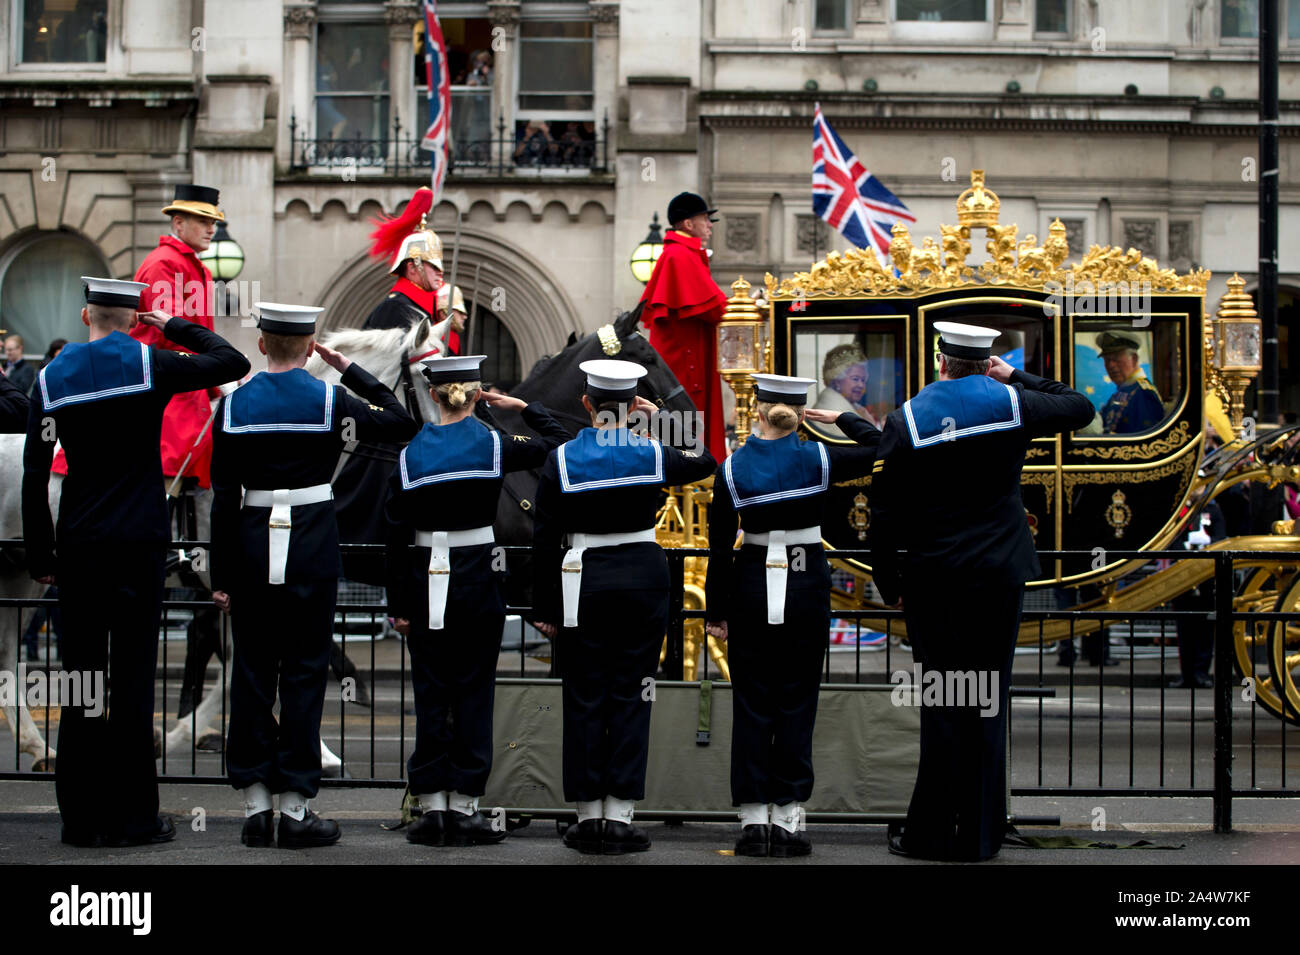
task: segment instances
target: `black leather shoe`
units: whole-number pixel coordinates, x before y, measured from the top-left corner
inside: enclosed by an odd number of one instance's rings
[[[462,846],[495,844],[504,840],[507,835],[505,830],[495,830],[488,818],[478,811],[468,815],[454,810],[448,810],[444,814],[444,845],[449,846]]]
[[[96,832],[70,827],[64,825],[61,832],[61,843],[80,848],[101,848],[104,844],[103,836]]]
[[[421,815],[416,817],[407,828],[406,837],[409,842],[419,844],[433,846],[444,846],[444,835],[445,831],[444,820],[447,812],[428,810]]]
[[[811,842],[805,834],[800,832],[790,832],[779,826],[773,824],[770,828],[770,856],[777,858],[797,857],[810,855],[812,850]]]
[[[274,845],[274,815],[273,810],[267,809],[246,817],[241,834],[241,843],[246,846],[253,847],[266,847]]]
[[[567,848],[574,849],[583,854],[603,854],[604,849],[603,842],[604,820],[597,818],[591,818],[570,826],[563,835],[563,843]]]
[[[630,824],[612,820],[605,820],[604,831],[604,855],[615,855],[649,850],[651,846],[650,840],[646,832]]]
[[[139,835],[121,836],[111,839],[105,839],[105,843],[117,847],[126,847],[165,843],[173,840],[176,835],[176,829],[170,817],[160,815],[156,817],[154,829],[146,834]]]
[[[735,855],[750,857],[767,857],[769,853],[769,826],[765,824],[751,824],[743,827],[741,835],[735,846]]]
[[[338,824],[333,820],[323,819],[309,809],[301,822],[282,812],[280,816],[277,841],[280,848],[293,849],[328,846],[337,842],[341,834]]]
[[[913,857],[913,854],[904,847],[902,842],[903,828],[901,824],[896,823],[892,823],[888,825],[887,834],[887,844],[889,853],[904,857]]]

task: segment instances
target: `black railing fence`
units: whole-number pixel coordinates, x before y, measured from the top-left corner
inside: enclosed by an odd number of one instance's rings
[[[1286,667],[1296,663],[1265,636],[1286,639],[1286,625],[1300,626],[1300,610],[1239,609],[1234,602],[1241,567],[1287,555],[1238,551],[1110,552],[1109,559],[1213,561],[1208,609],[1129,611],[1044,609],[1028,596],[1022,620],[1040,633],[1035,644],[1018,648],[1012,673],[1009,755],[1011,796],[1200,797],[1212,799],[1214,829],[1229,831],[1236,797],[1300,797],[1287,757],[1300,721]],[[389,625],[381,590],[343,583],[336,612],[335,635],[344,652],[336,661],[321,736],[338,760],[326,763],[326,786],[402,787],[415,727],[404,642]],[[163,733],[159,770],[163,781],[225,783],[221,745],[201,746],[206,729],[214,742],[224,738],[228,712],[226,653],[201,662],[210,702],[181,720],[175,719],[184,670],[187,640],[207,619],[220,629],[220,645],[229,645],[229,617],[209,614],[211,603],[184,592],[164,605],[157,688]],[[899,611],[870,609],[832,611],[823,685],[904,683],[912,662]],[[682,679],[689,628],[700,681],[722,679],[701,637],[702,610],[686,609],[686,559],[708,556],[703,549],[668,549],[673,584],[662,678]],[[526,622],[530,607],[511,605],[497,678],[552,679],[551,643]],[[1213,628],[1214,686],[1172,689],[1167,684],[1180,673],[1174,649],[1180,624]],[[33,769],[42,754],[24,753],[14,744],[12,760],[3,759],[14,733],[0,744],[0,779],[49,778]],[[22,660],[24,610],[55,606],[50,598],[0,598],[0,613],[14,615]],[[60,661],[51,627],[39,638],[37,660],[23,663],[27,673],[56,672]],[[57,745],[57,712],[52,706],[27,710],[47,747]],[[1237,647],[1243,636],[1252,644],[1245,657],[1263,675],[1271,646],[1276,655],[1271,677],[1239,672]],[[1076,631],[1093,630],[1093,663],[1084,662],[1073,647]],[[1260,707],[1252,697],[1266,689],[1280,697],[1283,718]],[[516,568],[528,548],[507,547],[507,563]],[[1043,552],[1043,558],[1088,558],[1088,552]],[[1064,622],[1063,644],[1047,631],[1056,622]],[[863,619],[883,622],[884,632],[865,630]],[[835,557],[867,559],[867,552],[839,551]],[[344,545],[347,551],[379,550],[362,545]],[[1098,647],[1118,662],[1107,666]]]
[[[451,141],[449,176],[535,177],[550,174],[603,174],[612,172],[608,155],[610,124],[607,115],[601,125],[568,123],[569,128],[552,136],[549,127],[512,132],[501,115],[494,130],[487,124]],[[290,115],[290,172],[351,177],[367,176],[410,177],[429,173],[432,156],[423,144],[420,130],[405,130],[395,117],[391,136],[372,138],[357,130],[352,136],[314,136]]]

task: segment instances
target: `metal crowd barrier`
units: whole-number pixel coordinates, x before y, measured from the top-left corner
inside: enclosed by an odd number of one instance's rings
[[[1281,621],[1297,623],[1300,614],[1236,610],[1234,562],[1283,556],[1245,551],[1108,551],[1108,559],[1214,561],[1213,610],[1106,611],[1046,609],[1027,596],[1023,621],[1040,626],[1037,646],[1019,648],[1012,678],[1008,760],[1011,797],[1195,797],[1212,799],[1214,830],[1231,830],[1233,799],[1300,797],[1287,763],[1288,723],[1252,703],[1235,665],[1233,629],[1239,623],[1251,630]],[[404,642],[389,628],[380,589],[360,590],[342,586],[334,633],[355,669],[354,684],[331,681],[321,736],[341,761],[324,782],[325,786],[402,788],[415,729]],[[832,610],[832,619],[853,622],[854,638],[835,643],[829,634],[823,685],[886,684],[911,667],[911,653],[896,629],[901,611]],[[169,599],[164,604],[158,678],[158,722],[165,734],[177,735],[176,694],[184,673],[185,641],[178,631],[212,603],[197,599]],[[1169,653],[1179,620],[1209,619],[1214,624],[1214,688],[1170,689],[1165,683],[1179,672]],[[554,678],[549,643],[525,623],[529,607],[512,605],[497,677],[530,680]],[[188,717],[189,741],[160,753],[160,781],[226,784],[223,752],[199,749],[202,732],[197,710]],[[686,622],[705,615],[684,605],[686,559],[708,555],[703,549],[671,549],[667,552],[672,582],[669,628],[661,674],[668,681],[682,678]],[[1117,654],[1119,665],[1057,664],[1055,641],[1042,636],[1047,621],[1068,621],[1071,642],[1076,627],[1092,622],[1109,624],[1100,646]],[[11,727],[0,736],[0,780],[50,778],[32,769],[33,758],[19,752]],[[205,667],[207,691],[223,690],[209,725],[224,740],[228,716],[228,654],[218,653],[215,676]],[[57,719],[49,707],[30,711],[47,747],[57,744]],[[54,606],[55,600],[0,598],[0,613],[13,613],[17,625],[24,609]],[[58,668],[52,633],[43,633],[40,659],[27,665],[29,673]],[[885,621],[884,638],[861,639],[863,618]],[[699,679],[720,679],[706,649],[700,653]],[[1090,557],[1088,552],[1040,552],[1045,560]],[[508,547],[507,562],[513,570],[528,547]],[[229,618],[218,614],[222,646],[229,646]],[[867,551],[840,551],[835,557],[867,559]],[[377,545],[345,545],[347,551],[381,550]],[[18,626],[18,661],[24,658],[22,627]],[[362,684],[369,708],[355,703]],[[1249,773],[1233,770],[1248,761]],[[2,759],[12,744],[12,762]]]

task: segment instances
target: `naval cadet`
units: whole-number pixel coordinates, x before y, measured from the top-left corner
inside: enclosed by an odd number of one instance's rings
[[[257,302],[260,351],[268,357],[268,368],[221,401],[216,418],[212,470],[214,494],[211,569],[216,607],[231,614],[234,646],[227,762],[230,783],[243,793],[246,818],[240,840],[248,846],[269,846],[275,836],[281,849],[329,845],[339,840],[339,826],[309,810],[308,801],[317,795],[321,773],[320,731],[340,569],[338,531],[329,481],[346,439],[405,442],[418,428],[390,390],[342,354],[314,342],[315,322],[321,308]],[[326,385],[303,368],[313,350],[341,375],[341,385]],[[279,832],[273,832],[272,794],[279,794]],[[272,714],[279,686],[279,722]]]
[[[831,484],[870,474],[881,432],[854,412],[804,410],[813,379],[754,374],[759,430],[718,469],[710,514],[710,553],[706,582],[707,630],[714,637],[728,642],[733,694],[731,787],[733,803],[740,809],[741,833],[735,849],[737,855],[785,857],[809,855],[812,846],[803,829],[801,805],[809,799],[813,788],[812,739],[830,620],[830,570],[822,545],[821,524],[826,493]],[[838,447],[800,439],[795,430],[804,418],[837,428],[861,447]],[[744,531],[743,546],[734,551],[738,523]]]
[[[998,330],[938,321],[939,377],[886,419],[874,472],[871,497],[874,581],[886,605],[904,610],[908,637],[928,690],[932,680],[945,690],[938,701],[927,695],[920,713],[920,754],[918,772],[904,827],[890,829],[890,852],[932,859],[978,861],[998,853],[1006,827],[1006,740],[1010,676],[1026,581],[1041,573],[1021,494],[1020,473],[1030,440],[1086,427],[1096,413],[1087,397],[1062,383],[1017,370],[990,353]],[[956,693],[957,687],[985,687],[984,692]]]
[[[387,596],[396,628],[408,637],[417,720],[415,746],[408,762],[409,787],[423,810],[407,830],[407,840],[419,844],[461,846],[499,842],[506,836],[477,810],[491,771],[495,675],[505,619],[502,583],[505,567],[498,562],[492,526],[506,473],[542,467],[549,452],[569,436],[542,404],[482,390],[480,366],[486,355],[425,359],[423,373],[440,413],[440,423],[427,423],[401,453],[390,483],[386,511],[389,523]],[[519,414],[536,435],[506,434],[489,427],[473,415],[479,401]]]
[[[587,854],[619,854],[650,849],[649,835],[632,824],[635,802],[644,798],[653,680],[668,618],[669,578],[667,560],[654,535],[663,486],[690,484],[710,476],[717,464],[707,450],[680,450],[629,430],[629,415],[654,415],[655,405],[637,395],[637,381],[647,370],[637,363],[615,360],[592,360],[578,366],[588,376],[582,402],[593,423],[549,455],[539,478],[533,538],[537,627],[554,639],[563,689],[563,781],[566,801],[576,802],[578,823],[565,833],[565,845]],[[568,550],[560,541],[568,534]]]
[[[155,675],[169,529],[159,450],[165,408],[174,395],[210,388],[241,378],[250,369],[247,359],[212,330],[162,312],[136,313],[145,284],[84,276],[87,300],[80,317],[89,328],[89,343],[67,345],[39,374],[30,406],[22,491],[25,546],[32,578],[59,587],[64,668],[83,675],[113,673],[107,705],[92,718],[93,700],[62,707],[55,783],[65,843],[82,846],[143,844],[171,840],[176,832],[171,821],[159,815],[154,749]],[[69,474],[63,481],[57,528],[50,517],[48,485],[56,438],[66,453]],[[151,348],[128,334],[141,321],[187,352]]]
[[[1107,373],[1117,387],[1101,409],[1102,431],[1109,434],[1132,434],[1148,431],[1155,427],[1166,413],[1158,391],[1146,377],[1140,365],[1139,353],[1140,343],[1130,336],[1107,330],[1097,335],[1098,357],[1104,362]]]

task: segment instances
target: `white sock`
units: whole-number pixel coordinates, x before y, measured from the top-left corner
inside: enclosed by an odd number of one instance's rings
[[[598,819],[602,818],[603,812],[603,800],[594,800],[592,801],[580,801],[576,803],[578,822],[580,823],[589,819]]]
[[[802,816],[798,802],[792,802],[784,806],[779,806],[775,804],[770,804],[769,809],[772,824],[792,833],[798,829]]]
[[[631,824],[634,812],[635,801],[619,799],[607,796],[603,801],[604,805],[604,818],[608,820]]]
[[[447,809],[466,815],[472,815],[477,811],[478,803],[478,798],[464,795],[454,791],[452,791],[446,794],[447,802]]]
[[[769,804],[748,803],[739,805],[739,816],[742,828],[751,825],[767,825],[769,821]]]
[[[282,815],[286,815],[300,822],[304,820],[308,807],[308,798],[298,793],[290,791],[280,794],[280,811]]]
[[[434,793],[416,795],[421,807],[424,812],[442,811],[446,811],[448,807],[448,795],[445,791]]]
[[[257,782],[242,790],[246,818],[250,817],[259,813],[273,808],[272,795],[265,784]]]

